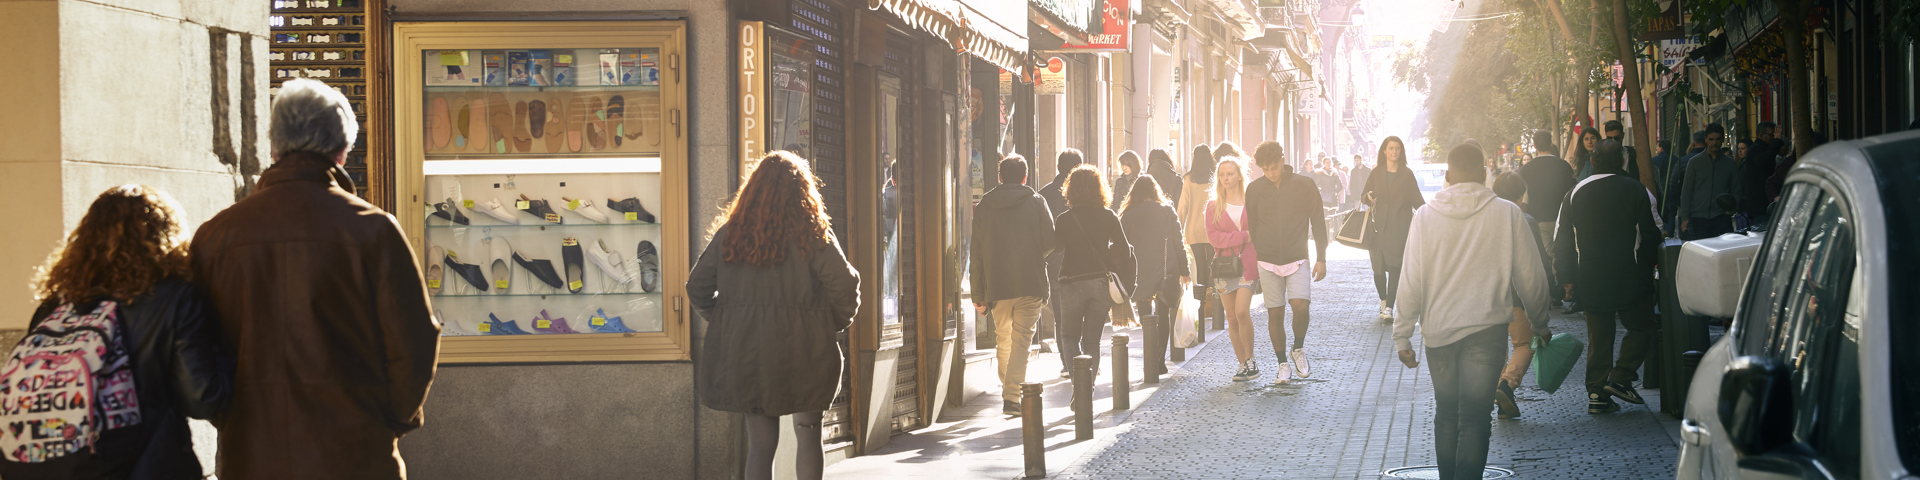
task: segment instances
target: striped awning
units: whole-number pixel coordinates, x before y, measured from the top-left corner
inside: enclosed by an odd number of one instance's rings
[[[895,14],[912,27],[948,41],[955,50],[973,55],[1017,75],[1023,74],[1027,56],[1026,36],[1012,28],[1025,26],[1025,4],[1021,2],[1016,17],[1008,19],[995,18],[1007,14],[992,8],[976,8],[960,0],[868,0],[868,8],[875,10],[885,10]],[[999,2],[1010,3],[1003,0],[983,0],[989,3]]]

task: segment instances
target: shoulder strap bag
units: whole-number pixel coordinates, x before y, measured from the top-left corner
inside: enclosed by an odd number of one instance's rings
[[[1130,293],[1117,274],[1108,265],[1107,257],[1110,253],[1110,248],[1100,248],[1096,242],[1094,254],[1105,272],[1108,289],[1112,302],[1116,304],[1126,303],[1130,298]],[[1077,216],[1070,213],[1068,214],[1073,220],[1077,230],[1090,241],[1094,240],[1084,229]]]
[[[1228,278],[1239,279],[1244,278],[1244,265],[1240,256],[1245,251],[1243,246],[1230,255],[1216,251],[1216,255],[1210,260],[1209,269],[1214,278]],[[1238,228],[1237,222],[1232,222],[1232,216],[1225,213],[1224,208],[1218,213],[1226,219],[1235,224],[1235,228]]]

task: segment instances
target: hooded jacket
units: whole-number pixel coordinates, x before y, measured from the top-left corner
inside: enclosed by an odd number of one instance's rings
[[[708,322],[703,344],[694,363],[696,386],[701,404],[714,410],[774,416],[827,410],[840,387],[844,355],[837,340],[837,334],[848,327],[860,305],[859,275],[845,258],[840,243],[829,234],[828,244],[803,255],[798,245],[789,245],[783,262],[765,267],[726,263],[722,258],[727,228],[716,231],[689,274],[685,289],[693,308]]]
[[[1576,186],[1563,206],[1553,243],[1558,281],[1574,286],[1573,297],[1586,311],[1610,311],[1626,309],[1653,298],[1656,292],[1654,269],[1658,262],[1661,242],[1660,225],[1651,194],[1639,182],[1612,173],[1595,174]]]
[[[970,247],[970,280],[974,298],[982,304],[1023,297],[1050,298],[1047,258],[1055,249],[1053,217],[1046,201],[1032,189],[1023,184],[1001,184],[982,196],[975,210]]]
[[[1450,186],[1437,193],[1433,201],[1416,211],[1410,228],[1398,295],[1399,314],[1394,319],[1393,337],[1399,350],[1411,350],[1410,338],[1420,324],[1426,349],[1444,346],[1489,328],[1503,328],[1512,321],[1512,307],[1517,296],[1536,332],[1548,332],[1548,288],[1545,270],[1529,224],[1519,206],[1497,197],[1492,190],[1480,183],[1463,183]]]

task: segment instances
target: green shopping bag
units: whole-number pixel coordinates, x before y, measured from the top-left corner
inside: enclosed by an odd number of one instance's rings
[[[1533,351],[1532,366],[1538,386],[1549,393],[1555,393],[1569,374],[1585,348],[1583,341],[1568,334],[1563,333],[1555,335],[1543,345],[1538,336],[1531,340],[1531,347]]]

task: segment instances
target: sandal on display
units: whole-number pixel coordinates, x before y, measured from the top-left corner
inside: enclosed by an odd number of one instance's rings
[[[567,104],[565,119],[566,146],[569,152],[580,152],[583,147],[583,134],[582,130],[588,114],[583,99],[577,96],[570,99]]]
[[[460,263],[456,253],[452,251],[446,251],[442,263],[449,269],[466,282],[481,291],[489,291],[489,286],[482,269],[479,265]]]
[[[609,317],[604,313],[603,309],[596,309],[595,315],[589,319],[589,327],[596,333],[637,333],[637,332],[625,326],[621,317]]]
[[[656,218],[641,205],[639,199],[631,197],[624,200],[617,200],[609,199],[606,205],[608,208],[617,212],[634,214],[628,219],[646,223],[655,223]]]
[[[463,98],[455,100],[455,104],[459,107],[452,126],[452,145],[459,148],[463,149],[468,146],[469,133],[471,128],[471,114],[470,105],[468,101]]]
[[[562,263],[565,275],[566,287],[570,293],[580,293],[584,286],[584,270],[582,249],[575,237],[567,237],[562,239]]]
[[[548,334],[569,334],[580,333],[570,328],[567,324],[565,318],[559,318],[557,319],[550,317],[546,310],[541,310],[539,318],[533,321],[534,328],[535,333]]]
[[[533,333],[526,331],[517,326],[517,322],[511,320],[502,322],[494,314],[489,313],[490,322],[483,326],[483,333],[494,335],[529,335]]]
[[[449,106],[445,98],[436,96],[431,100],[425,120],[428,143],[430,149],[436,150],[446,147],[451,139],[451,119],[449,113]]]
[[[634,277],[621,257],[617,253],[607,249],[604,240],[598,240],[592,248],[586,248],[583,253],[587,261],[598,267],[612,282],[624,285],[630,283]]]
[[[565,288],[561,278],[550,260],[540,259],[531,259],[516,251],[512,253],[513,261],[543,283],[557,289]]]
[[[609,99],[606,110],[608,123],[613,144],[617,147],[623,145],[624,141],[623,137],[625,130],[625,100],[623,95],[614,95]]]
[[[503,237],[493,237],[483,242],[488,243],[490,255],[488,266],[494,288],[504,292],[511,287],[513,259],[517,257],[508,241]]]
[[[524,194],[520,194],[520,198],[525,207],[519,209],[550,223],[564,223],[564,219],[550,207],[549,202],[543,199],[534,199],[530,198]]]
[[[649,293],[657,291],[659,278],[659,265],[656,247],[649,241],[641,241],[638,246],[636,258],[639,270],[639,276],[641,291]]]
[[[609,219],[606,214],[594,207],[590,200],[584,199],[575,199],[566,197],[562,197],[564,204],[567,209],[591,220],[602,223],[607,223]]]
[[[607,147],[606,114],[599,97],[589,97],[586,104],[587,114],[584,118],[588,124],[585,129],[588,143],[594,150],[602,150]]]
[[[436,246],[432,246],[429,251],[426,261],[425,281],[428,291],[437,293],[440,292],[443,284],[445,269],[443,265],[445,257],[445,252],[442,247]]]
[[[511,133],[511,143],[514,151],[524,153],[531,152],[533,145],[533,137],[530,133],[529,126],[529,108],[526,101],[516,101],[514,105],[514,117]]]
[[[478,206],[477,210],[504,223],[511,224],[520,224],[519,219],[516,215],[496,198],[489,200]]]
[[[461,212],[453,200],[449,198],[445,202],[433,204],[434,211],[430,216],[441,218],[455,224],[466,225],[470,224],[470,220]]]

